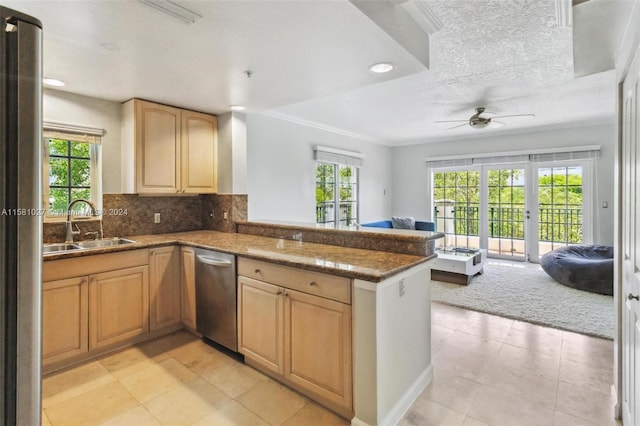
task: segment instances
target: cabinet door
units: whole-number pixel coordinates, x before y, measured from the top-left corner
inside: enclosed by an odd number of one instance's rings
[[[180,109],[143,101],[135,100],[136,168],[136,188],[138,193],[176,193],[180,191],[180,177],[179,173],[180,153]]]
[[[89,325],[90,349],[98,348],[129,339],[149,332],[149,289],[148,266],[141,266],[97,274],[89,276],[89,306],[90,318]]]
[[[348,409],[352,408],[352,379],[351,306],[346,304],[291,290],[285,290],[285,366],[284,377],[292,383],[308,390],[319,396]]]
[[[155,248],[150,251],[149,262],[149,286],[150,331],[152,331],[181,322],[181,296],[180,273],[180,265],[179,252],[176,246]]]
[[[88,276],[46,282],[43,283],[42,302],[42,342],[43,364],[46,365],[88,352]]]
[[[195,256],[194,249],[190,247],[180,247],[181,267],[181,277],[182,299],[182,321],[184,325],[194,330],[195,330],[196,326],[195,278]]]
[[[244,277],[238,276],[238,350],[247,358],[269,370],[279,374],[283,374],[283,304],[282,289],[273,285]]]
[[[218,188],[217,151],[217,121],[215,116],[189,111],[181,111],[181,180],[182,192],[191,193],[216,193]]]

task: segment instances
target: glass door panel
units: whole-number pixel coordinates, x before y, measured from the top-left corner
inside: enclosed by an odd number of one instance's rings
[[[487,187],[488,191],[487,202],[487,220],[488,226],[487,233],[488,239],[487,246],[489,255],[519,259],[524,259],[526,253],[525,236],[525,222],[527,218],[525,206],[525,168],[492,168],[487,171]]]
[[[583,242],[583,168],[579,166],[552,166],[548,167],[539,167],[537,171],[538,183],[537,197],[538,201],[538,257],[554,249],[572,244],[579,244]]]
[[[434,214],[437,230],[445,234],[445,240],[437,240],[436,244],[451,247],[480,248],[479,232],[480,172],[476,170],[453,170],[433,173],[433,192]]]

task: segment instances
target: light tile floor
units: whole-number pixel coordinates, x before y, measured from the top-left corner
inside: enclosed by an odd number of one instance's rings
[[[569,426],[615,425],[610,388],[612,381],[613,349],[611,341],[584,336],[440,304],[432,303],[432,335],[434,378],[403,419],[400,425],[502,426]],[[243,425],[348,425],[345,421],[306,398],[212,348],[185,331],[154,340],[43,378],[43,425],[116,425],[133,426],[156,425]]]

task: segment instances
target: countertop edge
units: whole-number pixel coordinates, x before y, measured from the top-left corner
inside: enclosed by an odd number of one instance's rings
[[[415,256],[417,260],[413,261],[383,272],[366,272],[342,269],[338,267],[312,264],[306,262],[272,257],[253,253],[249,253],[231,250],[217,246],[198,243],[191,240],[187,236],[172,235],[165,237],[161,234],[156,237],[155,235],[128,236],[136,242],[123,245],[48,254],[42,256],[44,262],[48,261],[83,257],[88,256],[121,252],[174,245],[186,246],[217,251],[243,257],[255,259],[318,272],[326,273],[347,278],[356,279],[377,283],[413,267],[428,261],[436,256],[435,254],[423,257]],[[161,238],[155,241],[145,241],[144,238]],[[254,238],[277,240],[269,237],[255,237]],[[144,241],[137,241],[136,238],[142,239]],[[396,253],[389,253],[390,256]]]

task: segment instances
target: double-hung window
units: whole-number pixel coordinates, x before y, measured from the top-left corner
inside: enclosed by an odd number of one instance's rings
[[[101,206],[101,188],[100,157],[101,151],[100,138],[98,134],[79,133],[56,129],[48,129],[45,123],[44,137],[43,162],[44,169],[43,202],[47,218],[66,217],[68,206],[72,200],[80,198],[91,201],[99,210]],[[86,204],[80,203],[75,205],[71,214],[78,216],[88,216],[90,213]]]
[[[359,169],[362,165],[363,156],[358,153],[322,147],[316,147],[315,157],[317,162],[315,173],[316,181],[315,185],[316,193],[316,223],[324,224],[335,227],[355,225],[358,221],[359,199]]]

